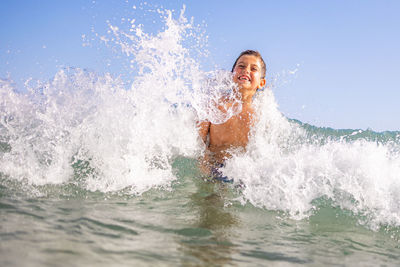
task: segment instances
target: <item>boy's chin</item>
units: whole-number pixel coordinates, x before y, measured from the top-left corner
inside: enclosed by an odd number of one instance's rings
[[[252,88],[239,88],[239,93],[242,97],[246,97],[255,95],[257,91],[257,87],[256,89]]]
[[[257,91],[257,88],[254,88],[250,85],[239,85],[239,89],[240,91],[244,91],[248,92],[251,91],[255,91],[253,92]]]

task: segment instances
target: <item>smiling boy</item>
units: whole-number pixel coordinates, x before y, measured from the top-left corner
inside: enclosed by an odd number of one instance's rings
[[[245,148],[248,142],[251,127],[254,121],[254,110],[252,101],[253,97],[257,90],[263,88],[266,83],[265,77],[266,71],[265,63],[259,52],[252,50],[247,50],[242,52],[236,60],[232,68],[233,80],[238,86],[238,96],[242,103],[242,108],[241,112],[233,116],[223,124],[213,124],[207,121],[203,121],[198,123],[199,134],[206,146],[206,151],[204,156],[201,160],[201,169],[208,174],[213,174],[216,168],[220,167],[230,155],[229,150],[239,148]],[[224,103],[228,106],[231,103]],[[207,139],[209,142],[207,145]]]

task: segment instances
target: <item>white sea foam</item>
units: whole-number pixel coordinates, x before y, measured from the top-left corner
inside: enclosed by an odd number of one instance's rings
[[[167,186],[176,178],[171,166],[175,156],[197,157],[204,147],[200,145],[196,127],[196,120],[208,119],[214,123],[221,123],[240,110],[241,105],[232,105],[225,114],[215,107],[222,95],[240,103],[233,97],[235,88],[229,72],[221,71],[205,73],[201,71],[194,56],[202,42],[201,35],[196,35],[193,23],[183,16],[184,8],[178,18],[174,19],[170,10],[158,11],[165,23],[165,29],[155,34],[145,33],[140,25],[136,25],[131,21],[129,29],[137,29],[132,32],[109,24],[110,36],[99,36],[99,39],[113,42],[113,48],[118,47],[131,63],[136,75],[130,85],[125,84],[120,80],[108,74],[100,75],[79,69],[60,70],[51,81],[32,85],[32,82],[26,84],[26,93],[17,93],[11,82],[2,81],[0,90],[1,94],[1,124],[0,132],[1,140],[6,149],[1,152],[0,172],[14,179],[23,180],[36,185],[65,183],[78,180],[81,185],[90,190],[99,190],[105,192],[131,188],[133,193],[139,194],[151,188]]]
[[[166,29],[156,35],[126,36],[130,42],[118,39],[118,43],[123,49],[142,68],[128,91],[121,81],[108,75],[100,76],[81,70],[62,70],[57,73],[53,80],[39,85],[28,86],[29,92],[24,94],[14,92],[11,83],[3,81],[1,85],[1,136],[3,143],[11,147],[11,150],[1,153],[0,171],[18,181],[23,179],[34,184],[63,183],[73,179],[73,164],[89,163],[89,167],[82,171],[87,173],[84,183],[85,187],[91,190],[110,191],[131,187],[133,192],[140,193],[152,187],[167,185],[175,178],[170,164],[174,155],[192,156],[199,150],[194,113],[187,104],[190,93],[188,77],[195,77],[199,67],[188,54],[188,50],[182,46],[183,35],[190,26],[182,15],[178,20],[173,20],[170,11],[165,18]],[[125,34],[116,27],[111,27],[115,36]]]
[[[0,81],[1,111],[0,134],[0,172],[11,179],[22,180],[38,185],[77,182],[86,189],[106,192],[130,188],[132,193],[139,194],[151,188],[168,186],[176,178],[171,165],[176,156],[197,157],[204,149],[197,135],[196,121],[206,119],[216,123],[222,123],[241,110],[240,99],[235,98],[235,86],[228,71],[202,72],[194,51],[204,52],[198,42],[200,37],[193,34],[193,22],[186,19],[182,12],[176,20],[170,11],[160,11],[165,22],[165,29],[156,34],[146,33],[142,27],[129,19],[130,31],[125,31],[120,27],[110,25],[111,36],[98,37],[117,46],[131,63],[136,73],[130,86],[109,74],[100,75],[78,69],[72,70],[60,70],[51,81],[27,86],[28,93],[17,93],[13,83],[4,80]],[[254,99],[259,116],[246,152],[232,157],[223,169],[223,173],[244,184],[242,200],[267,209],[284,211],[294,218],[305,218],[314,211],[313,201],[321,197],[331,198],[335,205],[366,216],[366,220],[370,226],[377,227],[381,224],[400,225],[400,162],[398,146],[361,140],[349,142],[344,140],[315,143],[300,126],[287,120],[279,111],[271,89],[267,88]],[[229,98],[235,103],[225,114],[216,107],[222,97]]]
[[[298,124],[289,122],[278,110],[272,92],[268,90],[259,95],[257,102],[260,114],[258,123],[246,152],[238,155],[227,161],[223,173],[244,184],[243,195],[243,200],[267,209],[284,211],[293,218],[301,219],[309,216],[315,211],[314,200],[323,197],[333,200],[334,204],[342,208],[364,216],[360,222],[376,229],[382,224],[400,225],[400,158],[397,150],[393,149],[392,145],[368,141],[363,139],[350,142],[342,140],[327,139],[323,144],[314,141]]]

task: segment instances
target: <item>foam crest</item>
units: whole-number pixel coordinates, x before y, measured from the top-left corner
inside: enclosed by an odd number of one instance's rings
[[[273,210],[284,211],[293,218],[299,219],[309,217],[317,208],[315,201],[322,198],[330,198],[335,205],[361,216],[361,222],[375,229],[384,224],[400,226],[400,179],[399,175],[400,167],[400,156],[393,147],[398,147],[397,143],[381,143],[360,139],[353,141],[335,140],[330,138],[322,140],[317,137],[313,137],[296,123],[290,122],[280,114],[271,91],[267,90],[257,100],[258,107],[261,111],[258,123],[246,153],[234,157],[228,161],[224,171],[227,176],[239,178],[245,186],[243,190],[243,200],[258,206]]]
[[[191,77],[197,77],[198,66],[189,55],[189,49],[182,46],[187,31],[191,26],[184,17],[182,12],[178,20],[173,20],[171,12],[166,11],[165,30],[153,36],[137,30],[135,36],[126,35],[116,27],[110,26],[115,36],[126,36],[125,41],[120,38],[115,41],[140,69],[129,89],[122,81],[108,75],[100,76],[80,69],[59,71],[52,81],[28,87],[28,93],[16,93],[11,82],[1,81],[1,139],[2,145],[0,169],[2,174],[18,180],[25,180],[30,183],[37,184],[76,182],[90,190],[111,191],[130,187],[134,193],[141,193],[155,186],[169,185],[175,178],[170,165],[175,155],[192,156],[199,151],[198,139],[195,124],[195,114],[188,104],[192,96]]]

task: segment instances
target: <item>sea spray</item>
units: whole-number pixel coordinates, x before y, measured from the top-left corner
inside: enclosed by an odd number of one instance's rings
[[[191,61],[180,44],[180,27],[185,28],[185,25],[175,25],[169,17],[169,27],[163,32],[154,37],[147,36],[137,48],[136,54],[139,65],[147,67],[149,71],[143,72],[137,76],[130,90],[126,90],[120,81],[108,75],[100,76],[80,69],[59,71],[52,81],[31,88],[24,94],[14,92],[11,84],[4,81],[1,85],[1,97],[2,119],[1,135],[2,141],[9,149],[1,153],[1,173],[14,179],[23,180],[35,184],[64,183],[73,180],[74,165],[80,167],[74,172],[85,173],[84,179],[78,175],[79,182],[89,190],[111,191],[131,187],[133,192],[140,193],[154,186],[168,185],[174,178],[170,165],[173,155],[193,155],[197,148],[197,138],[193,113],[184,105],[180,105],[184,100],[179,97],[179,92],[185,90],[184,77],[181,72],[197,66],[193,64],[188,65],[181,61]],[[151,51],[158,56],[152,62]],[[170,43],[166,51],[162,43]],[[149,45],[159,43],[156,47]]]
[[[140,24],[136,25],[135,20],[131,20],[129,27],[125,29],[109,24],[109,34],[99,38],[115,50],[119,47],[120,51],[131,63],[130,68],[138,72],[131,90],[136,93],[137,98],[149,97],[146,101],[140,102],[147,106],[151,102],[167,101],[177,107],[181,105],[190,106],[196,113],[196,120],[201,121],[206,120],[216,124],[222,123],[241,111],[241,103],[237,93],[237,86],[232,79],[231,71],[220,70],[205,72],[201,70],[198,62],[208,55],[205,42],[207,38],[199,27],[194,25],[193,18],[189,21],[184,15],[185,5],[180,12],[178,19],[174,19],[170,10],[157,9],[156,11],[164,21],[166,29],[155,35],[144,32],[144,25]],[[161,93],[148,90],[155,87]],[[228,107],[227,102],[231,103]]]
[[[194,33],[193,21],[188,21],[184,16],[184,8],[176,20],[171,11],[165,10],[158,11],[164,23],[165,28],[156,34],[145,33],[142,25],[136,25],[132,22],[128,31],[116,26],[109,24],[109,36],[101,36],[101,40],[110,42],[122,52],[136,70],[132,83],[128,84],[109,74],[101,75],[80,69],[67,68],[58,72],[53,79],[47,82],[27,83],[24,93],[17,93],[11,82],[1,81],[1,139],[2,145],[0,171],[3,176],[36,185],[74,183],[89,190],[107,192],[129,188],[131,193],[140,194],[154,187],[168,187],[176,177],[172,165],[175,157],[182,156],[196,158],[205,150],[197,135],[196,122],[200,120],[208,120],[214,123],[222,123],[241,110],[240,102],[235,91],[236,87],[232,80],[232,74],[226,71],[208,72],[201,71],[193,50],[199,51],[200,37]],[[223,97],[236,103],[222,112],[217,108]]]

